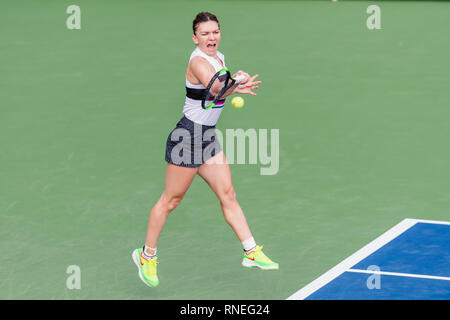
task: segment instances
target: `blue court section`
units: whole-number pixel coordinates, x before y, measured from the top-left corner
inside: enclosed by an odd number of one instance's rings
[[[307,297],[306,300],[450,300],[450,281],[407,277],[383,275],[380,275],[379,289],[375,288],[369,289],[366,282],[375,283],[368,278],[372,275],[368,274],[349,272],[345,272],[334,280]]]
[[[450,225],[419,222],[349,269],[354,270],[368,270],[370,266],[377,266],[383,272],[389,272],[450,278]],[[348,299],[352,300],[367,299],[375,300],[380,299],[388,300],[401,299],[409,299],[434,300],[443,299],[450,300],[450,280],[386,275],[378,275],[380,280],[380,288],[369,289],[367,282],[372,275],[365,273],[345,272],[332,281],[310,295],[305,299],[309,300],[322,299]]]
[[[361,269],[365,270],[372,265],[377,265],[381,271],[404,273],[428,275],[433,276],[450,277],[450,225],[445,225],[426,223],[416,223],[415,225],[357,264],[352,267],[352,269]]]

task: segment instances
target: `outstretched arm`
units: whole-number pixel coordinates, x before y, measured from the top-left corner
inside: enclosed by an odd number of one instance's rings
[[[201,83],[206,87],[211,79],[215,73],[214,69],[207,60],[201,57],[194,57],[191,61],[187,73],[193,76]],[[247,73],[240,70],[231,77],[235,78],[240,75],[244,75],[244,79],[238,84],[233,85],[229,90],[222,95],[222,99],[234,93],[257,95],[252,90],[257,89],[261,81],[254,81],[258,76],[257,74],[252,77]],[[217,95],[222,88],[223,84],[219,82],[214,83],[210,90],[213,95]]]

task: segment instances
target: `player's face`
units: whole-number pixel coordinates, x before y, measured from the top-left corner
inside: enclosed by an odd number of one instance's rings
[[[218,23],[214,21],[205,21],[207,22],[202,22],[197,25],[196,33],[192,37],[193,41],[199,48],[201,50],[207,54],[213,56],[216,54],[221,38],[221,32]]]

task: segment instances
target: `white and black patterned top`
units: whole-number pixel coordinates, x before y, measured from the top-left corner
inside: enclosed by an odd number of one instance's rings
[[[201,84],[191,84],[186,77],[186,98],[183,110],[184,115],[191,121],[204,125],[211,126],[215,126],[219,118],[225,103],[225,99],[220,100],[215,104],[215,108],[205,109],[202,108],[201,103],[203,93],[206,88]],[[221,69],[226,68],[224,55],[221,52],[217,51],[217,57],[221,60],[222,64],[214,58],[206,54],[197,47],[192,53],[190,57],[189,62],[196,56],[200,56],[206,59],[214,68],[216,72],[220,71]]]

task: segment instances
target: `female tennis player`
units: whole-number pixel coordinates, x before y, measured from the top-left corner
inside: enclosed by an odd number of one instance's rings
[[[226,221],[231,227],[241,242],[244,250],[242,265],[246,267],[255,267],[265,270],[271,270],[278,269],[278,264],[270,260],[262,251],[262,246],[257,245],[250,230],[243,212],[236,199],[231,177],[230,169],[214,130],[217,122],[222,111],[225,97],[231,94],[244,94],[257,95],[253,92],[262,81],[255,81],[258,75],[251,76],[245,72],[239,71],[231,77],[239,80],[225,92],[214,108],[202,108],[202,98],[211,80],[216,73],[226,68],[224,55],[218,49],[221,38],[221,31],[217,17],[209,12],[200,12],[193,21],[193,33],[192,38],[196,46],[190,57],[186,75],[186,97],[183,111],[184,115],[169,135],[166,145],[166,157],[167,165],[164,191],[150,213],[147,234],[144,246],[133,251],[132,257],[139,270],[139,276],[143,282],[149,286],[157,286],[159,282],[157,275],[157,242],[169,213],[175,209],[182,199],[197,174],[202,177],[218,197]],[[211,86],[210,91],[214,94],[218,94],[222,85],[219,81]],[[208,139],[202,139],[209,131]],[[201,139],[200,144],[196,143],[197,138]]]

